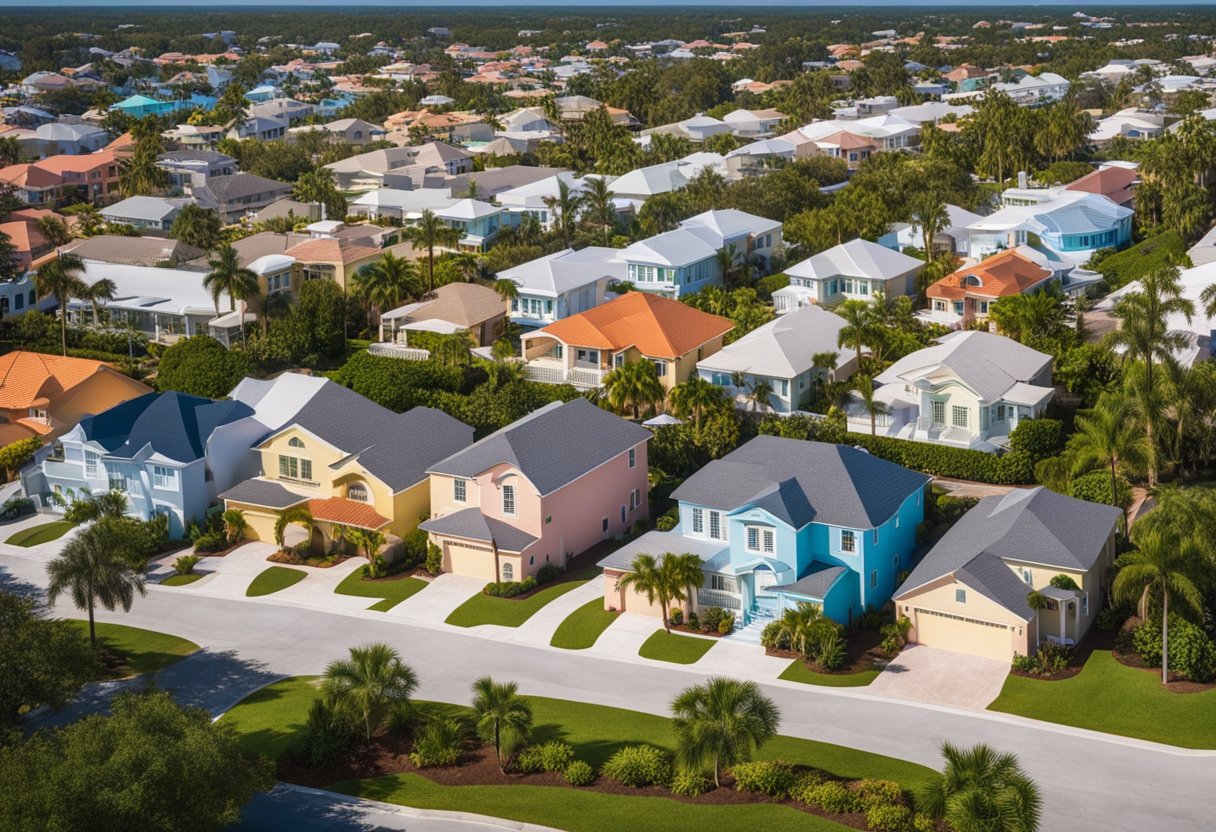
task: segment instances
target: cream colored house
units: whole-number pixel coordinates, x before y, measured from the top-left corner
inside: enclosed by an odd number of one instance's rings
[[[911,642],[1006,661],[1017,655],[1031,655],[1044,641],[1075,645],[1089,630],[1106,597],[1115,556],[1115,531],[1122,512],[1116,507],[1089,503],[1039,487],[984,498],[938,541],[893,596],[898,615],[912,620]],[[1027,600],[1033,590],[1046,597],[1050,606],[1036,611]],[[1067,576],[1077,589],[1054,585],[1068,583],[1058,576]]]

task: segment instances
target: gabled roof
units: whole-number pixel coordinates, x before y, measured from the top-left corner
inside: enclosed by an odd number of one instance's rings
[[[474,507],[423,521],[418,527],[425,531],[437,534],[464,538],[493,544],[500,550],[511,552],[521,552],[538,539],[524,531],[500,520],[483,515],[480,509]]]
[[[565,249],[499,272],[498,278],[511,280],[523,289],[533,292],[540,292],[556,296],[589,284],[593,284],[605,278],[623,280],[627,279],[627,265],[620,255],[622,250],[607,247],[589,246],[579,250]]]
[[[837,352],[839,366],[853,360],[854,350],[837,346],[839,333],[846,323],[837,315],[815,304],[808,304],[788,312],[750,332],[697,364],[698,369],[732,373],[737,372],[780,378],[790,378],[811,369],[815,353]]]
[[[789,276],[818,279],[842,276],[861,277],[886,281],[907,273],[924,265],[922,261],[870,241],[858,238],[838,245],[795,264],[785,271]]]
[[[734,325],[730,319],[703,312],[679,301],[643,292],[629,292],[611,301],[552,323],[537,332],[554,336],[569,345],[619,351],[633,345],[647,357],[675,359],[730,331]]]
[[[683,228],[678,228],[633,243],[623,250],[621,254],[622,258],[628,262],[637,262],[672,267],[687,266],[714,257],[718,248],[706,241],[703,236]]]
[[[960,519],[925,556],[894,596],[897,600],[938,579],[951,575],[1027,621],[1034,615],[1025,600],[1030,590],[1005,561],[1025,562],[1055,568],[1087,572],[1101,554],[1122,513],[1118,507],[1096,504],[1062,495],[1040,486],[1032,489],[1016,489],[1006,494],[986,497]]]
[[[1052,358],[1006,337],[978,330],[952,332],[939,339],[937,344],[914,352],[902,358],[874,378],[881,385],[913,383],[918,380],[939,374],[945,368],[974,391],[986,402],[994,402],[1018,382],[1030,382],[1051,364]]]
[[[931,481],[929,477],[848,446],[760,435],[726,456],[713,461],[684,481],[671,495],[677,500],[729,512],[756,506],[796,529],[813,522],[855,529],[869,529],[881,525],[897,512],[905,499]]]
[[[1094,171],[1075,180],[1066,186],[1066,190],[1075,191],[1083,191],[1102,195],[1119,205],[1126,205],[1133,198],[1132,188],[1139,176],[1138,169],[1112,165]]]
[[[1037,286],[1053,276],[1052,272],[1019,253],[1016,248],[1002,252],[970,266],[964,266],[933,284],[927,289],[927,295],[932,298],[961,299],[970,293],[987,297],[1002,298],[1023,293]]]
[[[689,230],[703,228],[713,232],[714,237],[706,240],[712,245],[716,242],[719,248],[725,241],[744,235],[761,235],[782,228],[781,222],[735,209],[716,209],[707,211],[689,218],[680,223],[680,227]]]
[[[163,393],[149,393],[118,405],[94,416],[86,416],[79,423],[87,440],[97,442],[113,457],[131,458],[148,445],[155,453],[181,463],[189,463],[202,458],[209,438],[216,428],[252,415],[254,410],[242,403],[233,401],[217,401],[171,391]]]
[[[96,374],[106,369],[107,365],[99,361],[78,358],[57,356],[19,350],[0,356],[0,409],[21,409],[31,407],[36,400],[57,396]]]
[[[647,429],[606,412],[581,397],[565,403],[555,402],[541,408],[432,466],[430,472],[455,476],[474,477],[499,464],[507,464],[516,468],[544,495],[552,493],[599,466],[649,439],[651,434]]]

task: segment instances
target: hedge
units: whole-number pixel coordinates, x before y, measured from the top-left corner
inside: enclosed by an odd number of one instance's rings
[[[1018,485],[1033,483],[1033,462],[1025,452],[1011,450],[1002,456],[975,450],[889,437],[881,437],[849,432],[843,443],[861,447],[876,456],[914,470],[940,477],[954,478],[994,484]]]
[[[1188,264],[1186,243],[1178,233],[1172,230],[1146,239],[1134,246],[1098,259],[1094,267],[1102,275],[1110,292],[1117,289],[1171,263]]]

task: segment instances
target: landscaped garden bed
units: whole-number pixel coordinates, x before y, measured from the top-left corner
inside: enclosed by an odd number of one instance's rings
[[[352,555],[329,554],[323,555],[306,555],[293,550],[287,549],[277,551],[267,556],[266,560],[273,563],[318,568],[329,568],[337,565],[349,559]]]

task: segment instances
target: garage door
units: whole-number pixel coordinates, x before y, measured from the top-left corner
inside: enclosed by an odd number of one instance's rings
[[[454,574],[483,579],[487,581],[495,581],[493,549],[488,548],[450,542],[445,545],[449,561],[449,571]]]
[[[916,608],[916,642],[922,645],[1006,661],[1012,658],[1011,634],[1007,626],[994,624],[985,621]]]

